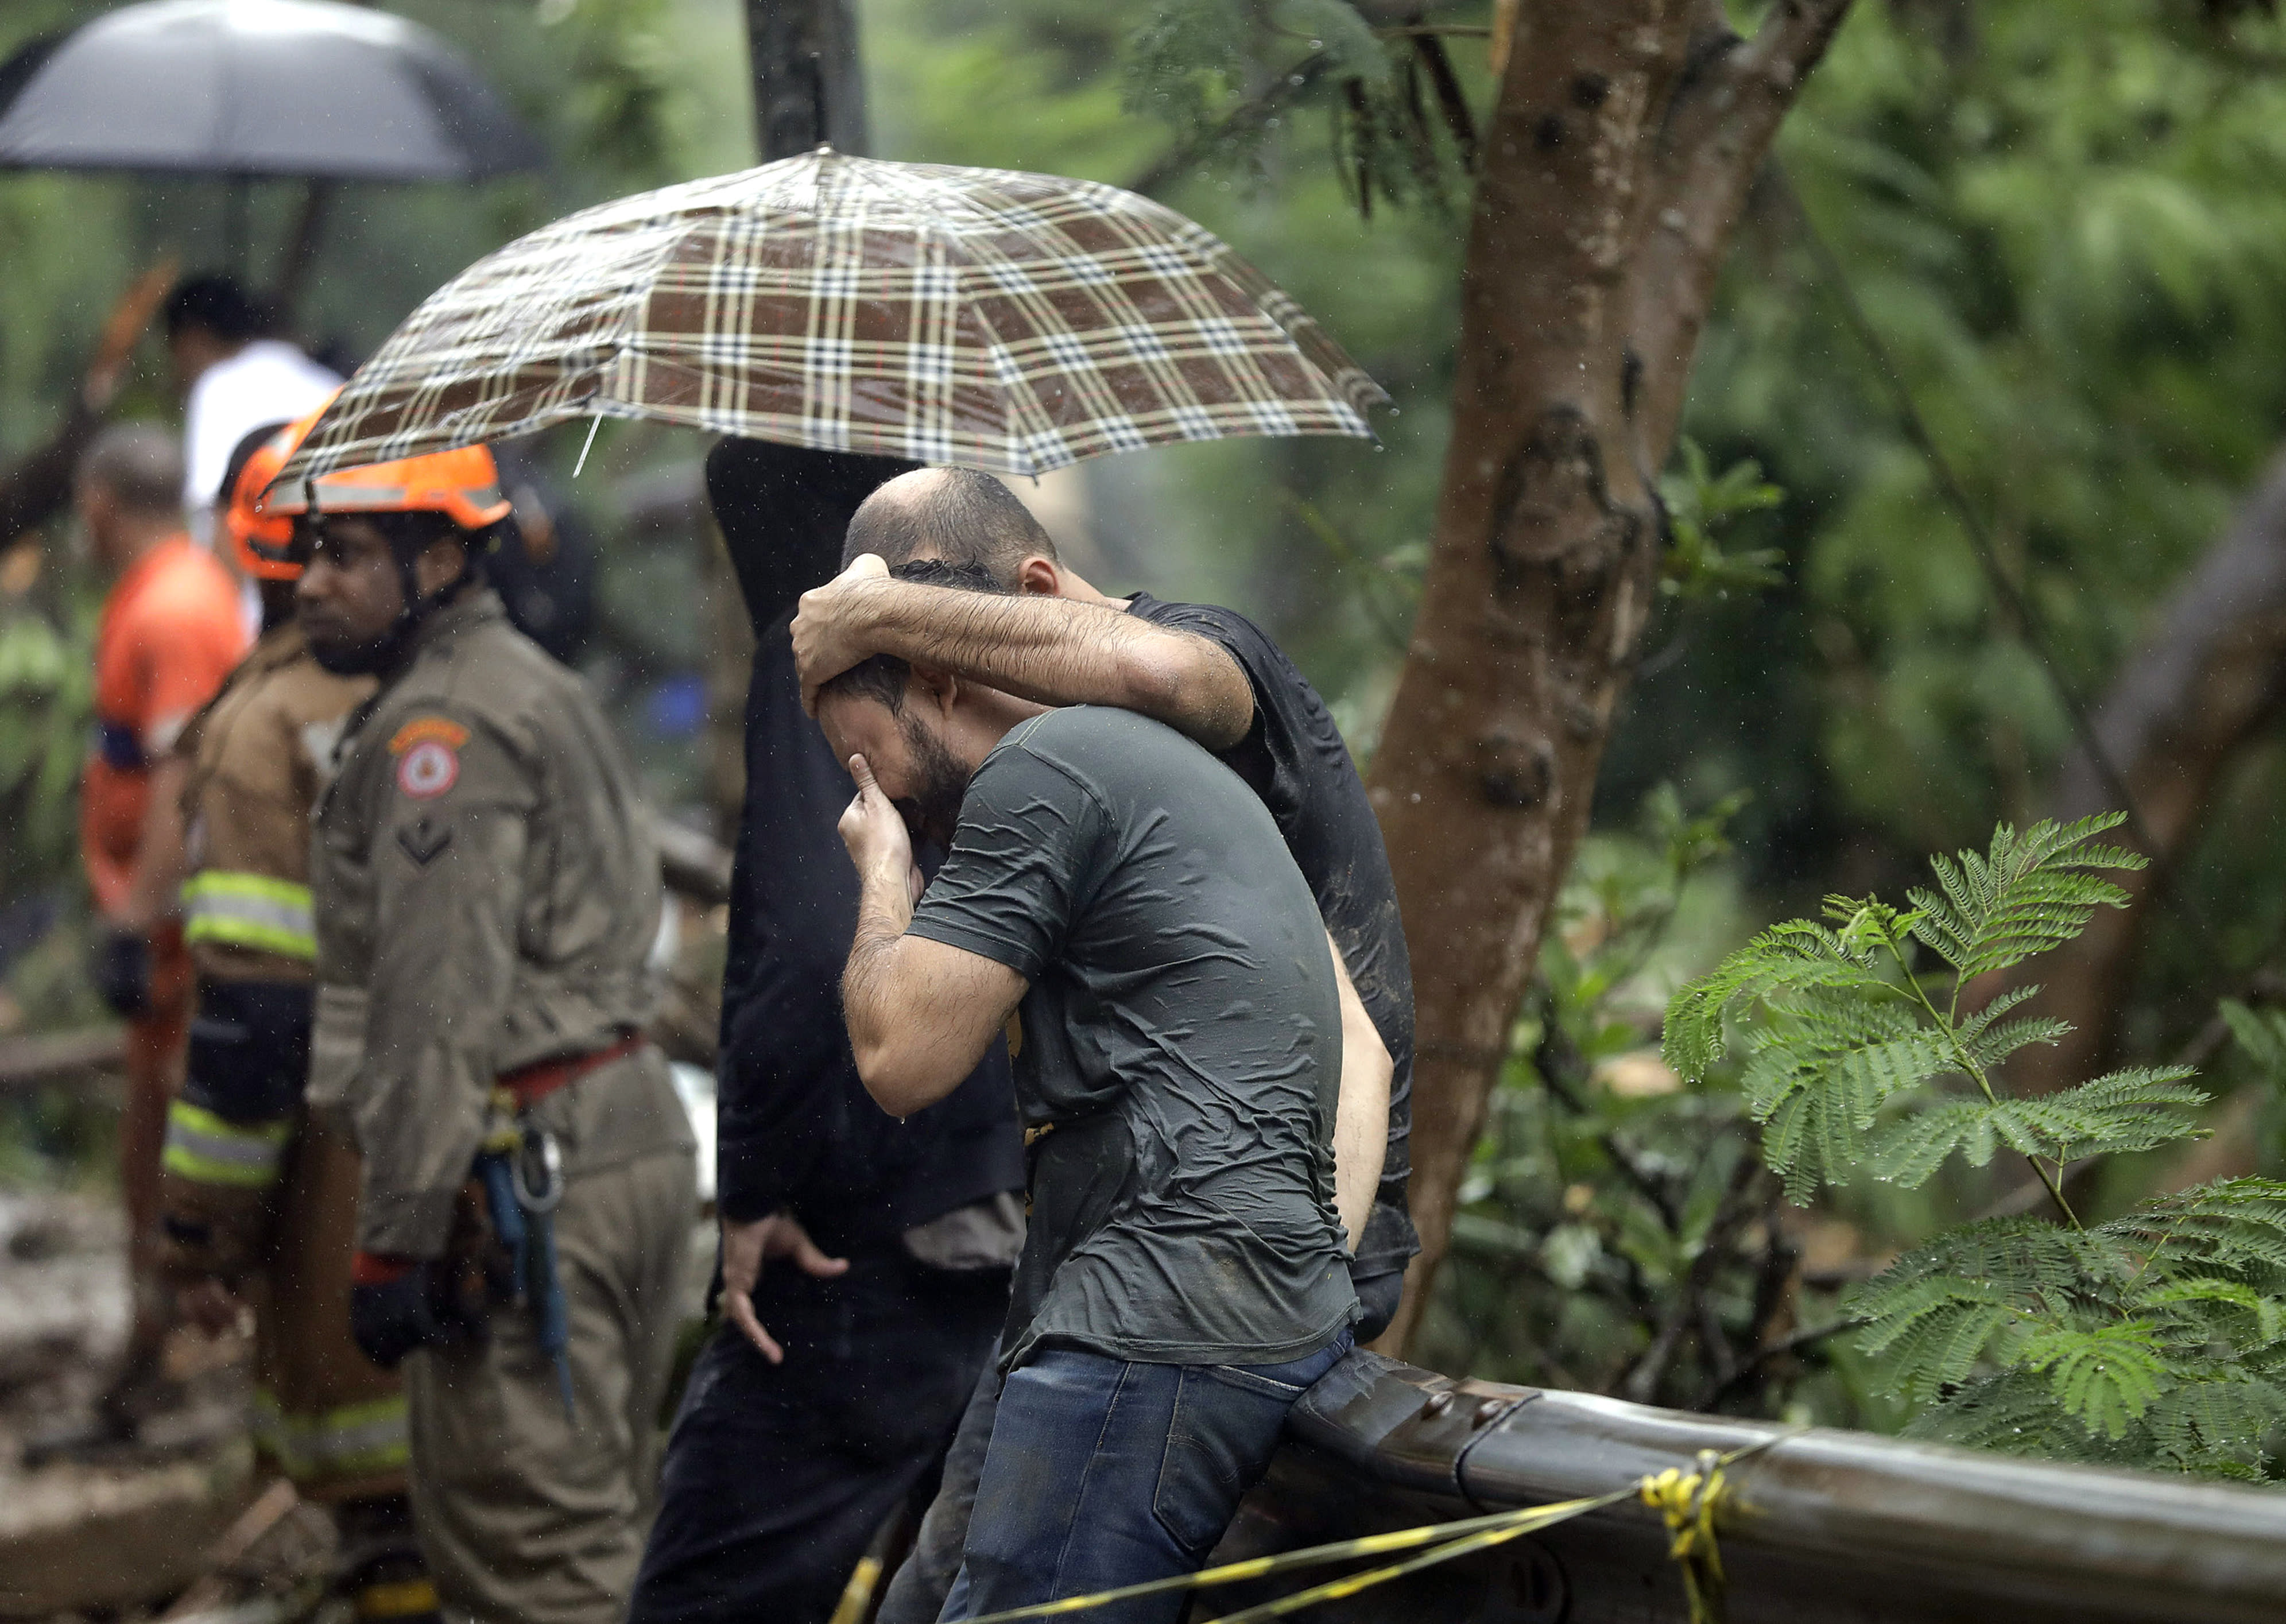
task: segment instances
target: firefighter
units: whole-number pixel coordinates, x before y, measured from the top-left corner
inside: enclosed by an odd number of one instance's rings
[[[313,656],[330,671],[376,676],[380,691],[353,717],[316,815],[312,858],[318,967],[311,1098],[350,1121],[364,1163],[350,1318],[360,1347],[406,1375],[416,1533],[446,1613],[485,1620],[615,1624],[624,1609],[645,1535],[658,1419],[676,1333],[678,1289],[697,1212],[692,1138],[662,1056],[638,1035],[655,996],[648,957],[661,916],[658,858],[626,761],[583,683],[510,626],[481,572],[495,526],[508,515],[491,453],[477,446],[280,485],[269,499],[310,549],[296,605]]]
[[[311,809],[349,713],[374,691],[370,677],[334,675],[311,659],[293,614],[293,583],[301,572],[288,520],[257,511],[257,500],[311,422],[256,429],[233,453],[222,530],[243,577],[260,584],[264,634],[177,745],[188,769],[182,805],[191,875],[184,887],[184,936],[197,977],[185,1087],[170,1108],[162,1166],[161,1266],[195,1317],[213,1326],[236,1314],[233,1297],[251,1297],[256,1312],[256,1443],[306,1498],[334,1509],[342,1533],[338,1585],[363,1618],[433,1619],[436,1599],[412,1543],[405,1400],[398,1377],[366,1359],[350,1338],[348,1305],[359,1166],[345,1136],[304,1112],[315,947],[308,879]]]

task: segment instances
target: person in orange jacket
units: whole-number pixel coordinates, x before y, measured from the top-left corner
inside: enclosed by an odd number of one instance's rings
[[[185,533],[180,502],[182,461],[172,437],[148,424],[115,425],[97,437],[79,465],[74,500],[98,566],[114,579],[99,619],[95,649],[96,739],[81,783],[82,859],[99,918],[94,971],[99,993],[126,1021],[126,1100],[120,1129],[120,1172],[138,1305],[124,1366],[100,1404],[102,1423],[118,1436],[132,1432],[152,1389],[168,1314],[153,1273],[162,1136],[183,1061],[193,980],[175,896],[183,871],[179,802],[188,768],[173,750],[184,729],[237,664],[248,643],[236,589],[224,566]]]

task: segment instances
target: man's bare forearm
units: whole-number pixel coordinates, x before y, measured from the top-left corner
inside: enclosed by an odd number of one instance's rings
[[[842,990],[845,1012],[853,1046],[862,1063],[878,1052],[893,1026],[891,989],[898,946],[912,915],[907,875],[879,863],[861,875],[857,925],[844,974]]]
[[[1088,704],[1131,708],[1174,727],[1211,748],[1226,748],[1243,737],[1252,720],[1251,690],[1234,658],[1205,639],[1152,625],[1109,606],[1040,596],[999,596],[893,580],[869,584],[861,601],[866,621],[862,638],[877,650],[960,674],[1037,703],[1058,706]]]

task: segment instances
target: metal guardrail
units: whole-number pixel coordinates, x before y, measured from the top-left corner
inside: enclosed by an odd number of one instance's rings
[[[1218,1553],[1218,1561],[1495,1510],[1603,1494],[1670,1467],[1690,1470],[1699,1450],[1730,1451],[1777,1436],[1774,1447],[1733,1467],[1721,1527],[1732,1624],[1991,1624],[2273,1623],[2286,1618],[2286,1493],[2050,1463],[1825,1429],[1806,1431],[1661,1410],[1589,1395],[1456,1380],[1364,1353],[1310,1391],[1289,1422],[1289,1440]],[[1320,1624],[1687,1624],[1688,1612],[1664,1525],[1651,1510],[1630,1502],[1303,1614]],[[1323,1578],[1318,1573],[1268,1589],[1220,1592],[1207,1618]]]

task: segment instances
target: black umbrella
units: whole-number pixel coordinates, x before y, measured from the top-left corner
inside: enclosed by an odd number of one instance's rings
[[[540,165],[543,151],[461,56],[430,30],[385,12],[321,0],[158,0],[114,11],[65,35],[33,42],[0,67],[0,167],[190,172],[240,177],[273,177],[390,181],[477,179]]]

